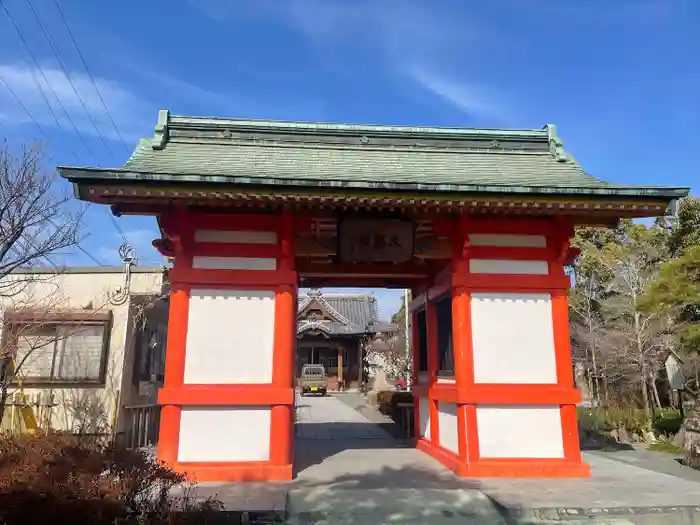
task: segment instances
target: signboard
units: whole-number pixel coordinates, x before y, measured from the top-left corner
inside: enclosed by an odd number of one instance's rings
[[[413,222],[399,219],[343,218],[338,222],[338,252],[341,262],[362,263],[398,263],[410,261],[413,257],[414,239],[414,227]]]
[[[676,390],[684,390],[685,388],[686,379],[681,370],[681,366],[682,362],[675,354],[671,353],[665,360],[665,366],[671,389]]]

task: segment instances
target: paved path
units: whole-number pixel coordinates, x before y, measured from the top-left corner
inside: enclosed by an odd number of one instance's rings
[[[497,525],[504,523],[489,498],[475,488],[474,482],[459,479],[431,458],[395,439],[378,424],[374,423],[352,408],[351,404],[332,397],[310,397],[297,397],[297,415],[295,453],[296,478],[289,493],[290,523],[301,523],[351,525],[378,525],[384,523],[393,523],[409,525],[467,523]]]
[[[665,525],[700,523],[700,486],[695,473],[657,472],[652,465],[667,462],[665,456],[653,456],[647,451],[637,454],[607,456],[603,453],[584,453],[584,459],[591,467],[592,477],[587,479],[461,479],[428,456],[397,440],[353,408],[354,404],[330,397],[297,397],[297,423],[295,427],[295,480],[290,483],[276,484],[216,484],[200,488],[216,494],[226,502],[243,502],[248,509],[285,506],[289,513],[289,524],[378,525],[382,523],[416,525],[425,523],[451,525],[468,523],[493,525],[555,522],[565,517],[569,523],[620,523],[646,525],[661,523]],[[256,499],[262,502],[256,507]]]
[[[298,439],[321,440],[331,440],[341,442],[346,442],[358,440],[380,440],[386,445],[392,444],[393,438],[378,426],[367,419],[347,404],[332,396],[297,396],[296,405],[296,419],[295,434]]]

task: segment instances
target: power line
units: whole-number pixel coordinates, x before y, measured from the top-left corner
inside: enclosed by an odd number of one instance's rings
[[[50,140],[48,136],[28,109],[23,103],[19,97],[15,92],[10,85],[2,75],[0,72],[0,79],[4,84],[28,116],[46,140]]]
[[[45,75],[29,45],[4,2],[0,0],[0,4],[39,72],[72,126],[74,130],[85,146],[88,152],[98,164],[96,157],[75,124],[73,120]],[[48,32],[31,0],[27,0],[40,27],[60,65],[75,94],[112,159],[116,160],[104,137],[97,128],[96,124],[70,76],[59,52]],[[59,4],[55,2],[68,32],[98,95],[127,153],[128,149],[111,115],[81,52]],[[5,85],[45,138],[49,141],[49,137],[5,79],[0,76]],[[28,65],[35,83],[59,128],[63,129],[44,92],[33,68]],[[121,238],[127,244],[131,244],[111,213],[102,208],[107,214],[112,224]],[[81,251],[98,265],[103,266],[98,260],[87,252],[78,244],[77,246]],[[72,151],[74,158],[78,159],[76,153]]]
[[[18,26],[15,21],[4,2],[0,0],[0,4],[25,48],[33,61],[35,68],[33,68],[27,62],[27,65],[32,76],[35,84],[45,102],[59,129],[64,130],[52,107],[36,75],[35,69],[40,73],[44,81],[52,92],[57,102],[61,108],[77,134],[82,141],[90,155],[96,160],[96,158],[87,143],[78,130],[75,124],[64,106],[61,102],[55,90],[46,77],[36,58]],[[26,110],[26,108],[15,93],[15,97]],[[8,83],[5,79],[4,84],[12,91]],[[75,152],[71,150],[77,161],[78,157]],[[42,133],[48,141],[48,136],[42,130]]]
[[[49,139],[48,135],[47,135],[28,109],[22,102],[21,100],[2,75],[0,73],[0,79],[4,84],[40,132],[48,141]],[[89,253],[78,243],[75,243],[78,249],[99,266],[106,266],[99,261]],[[109,215],[113,220],[115,227],[125,242],[129,243],[121,229],[116,223],[113,216]],[[47,257],[44,257],[55,266],[57,265]],[[58,227],[49,219],[49,222],[56,228]],[[106,208],[101,208],[106,211]]]
[[[99,266],[105,266],[104,264],[99,261],[82,247],[79,242],[76,242],[75,245],[78,249]],[[47,220],[52,226],[58,230],[60,228],[49,218],[47,218]]]
[[[105,208],[102,208],[108,215],[112,223],[117,231],[124,241],[125,243],[130,244],[128,240],[120,226],[119,226],[117,221],[113,215]]]
[[[61,125],[39,81],[33,68],[30,67],[30,72],[38,89],[46,104],[58,127],[61,128]],[[18,35],[36,64],[36,60],[27,43],[3,1],[0,0],[0,5],[13,26]],[[44,75],[44,79],[46,82],[46,78]],[[37,69],[41,70],[37,66]]]
[[[59,61],[65,75],[73,91],[84,110],[96,133],[99,136],[112,160],[115,161],[112,151],[110,150],[104,137],[97,126],[91,114],[79,93],[73,81],[63,63]],[[4,5],[3,0],[0,0],[0,3],[3,7],[7,15],[31,56],[37,68],[46,82],[57,97],[55,91],[46,78],[35,57],[10,13],[6,6]]]
[[[99,266],[106,266],[98,260],[88,252],[78,243],[76,243],[76,247],[90,259],[94,262]]]
[[[53,0],[58,10],[65,27],[88,75],[103,107],[109,118],[111,123],[117,134],[127,155],[131,153],[130,152],[105,102],[94,78],[90,70],[77,42],[58,1],[59,0]],[[34,9],[31,0],[27,0],[33,11]],[[35,10],[35,15],[38,17]]]

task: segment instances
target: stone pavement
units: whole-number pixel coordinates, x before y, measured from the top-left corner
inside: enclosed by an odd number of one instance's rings
[[[266,506],[287,509],[288,523],[319,525],[325,523],[353,525],[405,524],[515,524],[576,523],[666,525],[700,523],[700,485],[695,473],[676,468],[667,456],[645,451],[641,454],[616,457],[619,453],[587,452],[584,460],[591,466],[592,478],[585,479],[459,479],[435,461],[403,442],[394,439],[378,425],[361,415],[352,402],[344,402],[330,396],[298,398],[295,452],[296,479],[288,484],[225,484],[201,486],[210,495],[214,493],[230,507],[244,505],[261,510]],[[671,473],[657,472],[650,468],[661,463]]]
[[[297,416],[295,452],[296,477],[289,493],[289,523],[319,525],[323,523],[350,525],[378,525],[383,523],[412,524],[442,524],[469,523],[500,524],[504,522],[490,500],[470,483],[459,479],[441,465],[402,441],[396,440],[379,425],[369,420],[352,407],[355,403],[345,401],[332,397],[312,397],[297,398]]]

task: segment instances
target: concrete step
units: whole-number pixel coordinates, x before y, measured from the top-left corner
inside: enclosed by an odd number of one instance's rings
[[[491,500],[480,491],[471,489],[423,489],[391,488],[375,489],[347,488],[339,489],[331,487],[299,488],[292,489],[288,495],[288,512],[287,523],[291,525],[371,525],[391,524],[412,525],[454,525],[458,524],[491,525],[508,525],[493,504]]]

